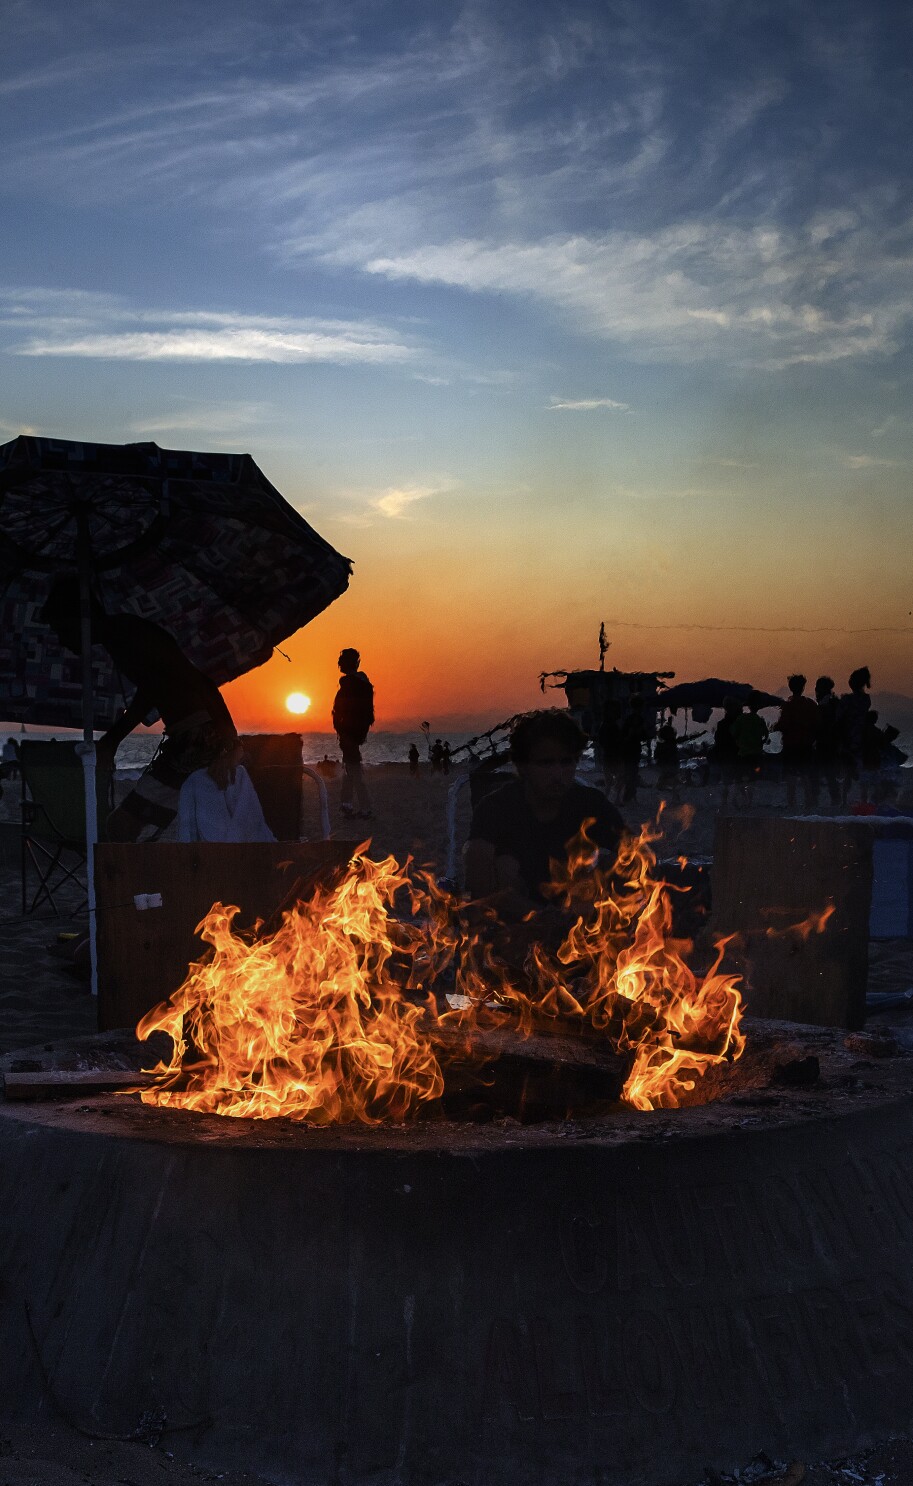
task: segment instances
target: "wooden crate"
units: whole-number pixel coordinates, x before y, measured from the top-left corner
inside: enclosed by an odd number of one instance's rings
[[[726,963],[743,970],[746,1007],[752,1015],[856,1029],[864,1024],[875,830],[866,820],[731,816],[718,819],[712,876],[712,934],[738,934],[745,944],[727,951]],[[820,933],[783,932],[825,909],[831,903],[835,909]]]
[[[100,843],[96,849],[96,874],[99,984],[98,1011],[100,1030],[131,1026],[183,983],[189,963],[201,957],[204,948],[194,929],[216,901],[240,906],[239,926],[247,926],[273,912],[298,877],[321,865],[345,865],[356,845],[352,842],[325,841],[242,844],[200,843]],[[139,908],[135,899],[160,893],[162,907]]]

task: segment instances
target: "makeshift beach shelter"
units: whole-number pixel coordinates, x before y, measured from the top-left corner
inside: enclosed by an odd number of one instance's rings
[[[174,637],[190,661],[219,685],[267,661],[275,645],[319,614],[347,588],[351,567],[279,494],[248,455],[165,450],[152,443],[115,446],[21,436],[0,448],[0,719],[83,728],[85,701],[91,695],[93,726],[107,728],[124,702],[124,684],[102,649],[92,655],[91,677],[84,677],[80,659],[64,649],[38,616],[56,576],[82,570],[107,612],[133,612],[162,626]]]
[[[90,933],[94,943],[92,848],[97,838],[93,728],[107,728],[134,687],[118,675],[105,651],[91,648],[88,599],[93,592],[108,613],[132,612],[165,628],[199,669],[219,685],[265,662],[279,642],[310,621],[346,589],[352,567],[279,494],[248,455],[165,450],[152,443],[109,445],[22,436],[0,447],[0,719],[82,728],[89,861]],[[82,600],[82,656],[67,652],[39,616],[57,576],[78,573]]]
[[[750,684],[724,680],[717,678],[706,678],[698,681],[682,683],[666,690],[656,700],[655,706],[672,710],[680,708],[706,708],[708,713],[715,708],[722,708],[728,697],[734,697],[746,704],[751,697],[760,698],[762,708],[781,707],[784,698],[759,691]]]

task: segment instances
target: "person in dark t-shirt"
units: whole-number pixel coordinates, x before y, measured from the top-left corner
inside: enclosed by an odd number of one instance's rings
[[[511,737],[511,756],[519,777],[484,796],[475,807],[464,855],[466,889],[472,898],[495,898],[503,913],[519,916],[547,902],[543,887],[551,879],[551,861],[567,862],[568,846],[585,822],[590,820],[589,838],[614,860],[625,828],[621,815],[600,791],[578,783],[574,775],[587,739],[570,715],[555,710],[539,712],[519,722]]]
[[[818,720],[818,710],[815,702],[804,694],[807,678],[799,673],[788,677],[789,697],[783,702],[774,730],[780,732],[782,741],[781,760],[786,787],[786,802],[788,810],[796,806],[796,781],[801,780],[806,808],[810,810],[815,808],[817,793],[814,780],[814,752]]]

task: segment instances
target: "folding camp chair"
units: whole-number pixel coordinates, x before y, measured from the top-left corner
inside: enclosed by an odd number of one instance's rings
[[[23,915],[33,911],[45,901],[59,914],[55,895],[69,883],[78,885],[85,894],[87,889],[85,868],[87,860],[83,764],[72,741],[22,739],[20,746],[20,767],[22,783],[21,840],[21,882]],[[100,817],[104,817],[111,790],[111,771],[99,771],[97,778],[97,795]],[[37,877],[37,885],[30,897],[29,870]],[[76,912],[86,906],[84,898]]]

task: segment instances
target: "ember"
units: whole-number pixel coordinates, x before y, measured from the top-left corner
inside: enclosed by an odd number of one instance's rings
[[[647,828],[628,843],[611,871],[602,870],[584,833],[553,882],[554,918],[562,927],[553,949],[524,924],[529,944],[521,966],[498,953],[500,926],[489,912],[480,926],[465,903],[443,892],[429,876],[388,858],[376,863],[360,847],[340,881],[322,884],[283,914],[279,925],[251,940],[232,931],[237,909],[216,903],[198,930],[213,953],[190,969],[183,987],[139,1022],[139,1037],[165,1031],[172,1040],[172,1059],[152,1070],[155,1082],[140,1093],[144,1102],[240,1117],[287,1117],[319,1123],[400,1121],[443,1096],[448,1062],[482,1061],[493,1031],[523,1039],[547,1029],[572,1030],[625,1060],[624,1103],[641,1110],[677,1107],[709,1068],[738,1059],[744,1047],[738,977],[722,972],[723,942],[708,973],[698,977],[684,960],[691,946],[672,937],[670,890],[657,875],[654,832]]]

